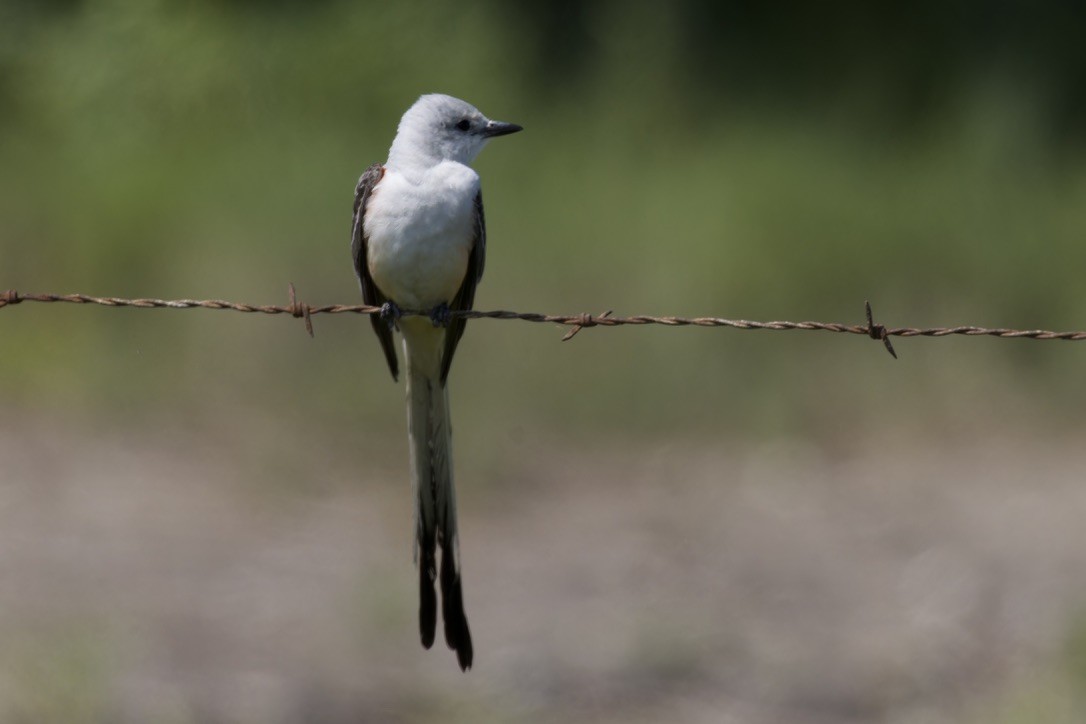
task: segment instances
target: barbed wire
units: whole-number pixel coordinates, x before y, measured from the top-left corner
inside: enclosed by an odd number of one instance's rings
[[[891,343],[890,337],[911,337],[984,336],[1007,339],[1086,341],[1086,331],[1025,330],[968,326],[918,328],[914,327],[889,327],[874,323],[870,303],[865,301],[866,324],[852,324],[810,321],[771,321],[765,322],[714,317],[691,317],[642,315],[617,317],[609,310],[600,314],[580,314],[568,315],[500,310],[486,311],[475,310],[451,311],[449,316],[470,319],[518,320],[538,323],[547,322],[571,327],[562,340],[567,341],[584,328],[641,325],[720,327],[744,330],[807,330],[862,335],[881,341],[892,356],[898,357]],[[0,309],[26,302],[89,304],[110,307],[185,309],[196,308],[276,315],[284,314],[303,319],[308,333],[313,336],[312,316],[320,314],[382,314],[382,308],[368,305],[311,305],[298,301],[294,285],[290,284],[288,305],[256,305],[213,299],[208,300],[99,297],[82,294],[22,294],[12,289],[0,293]],[[399,309],[401,316],[429,316],[429,311]]]

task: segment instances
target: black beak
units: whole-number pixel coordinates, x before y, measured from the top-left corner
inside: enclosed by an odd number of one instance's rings
[[[483,136],[488,138],[506,135],[518,132],[523,130],[522,126],[516,124],[497,121],[488,121],[483,131]]]

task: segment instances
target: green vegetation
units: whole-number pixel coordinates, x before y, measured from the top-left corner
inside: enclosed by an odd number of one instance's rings
[[[321,3],[309,10],[215,3],[117,2],[9,6],[1,89],[7,106],[0,149],[0,261],[5,287],[142,296],[283,300],[288,280],[311,302],[354,301],[356,290],[346,250],[352,183],[365,164],[383,158],[398,116],[419,92],[442,90],[468,98],[493,115],[522,122],[529,131],[481,156],[492,244],[479,306],[541,311],[702,314],[752,318],[860,320],[865,297],[885,324],[977,324],[1082,328],[1086,168],[1072,141],[1053,135],[1052,105],[1020,74],[976,71],[910,121],[888,121],[890,89],[853,79],[828,97],[789,102],[785,89],[752,91],[735,81],[719,92],[687,68],[681,11],[582,12],[587,56],[564,77],[546,76],[536,61],[555,49],[541,45],[534,26],[478,1],[437,10],[424,4]],[[558,332],[522,324],[482,322],[467,336],[455,386],[476,401],[476,423],[507,427],[500,411],[516,398],[515,418],[528,426],[702,433],[847,432],[890,417],[923,426],[965,427],[1003,409],[1060,422],[1086,400],[1077,345],[984,340],[903,341],[895,364],[874,344],[819,335],[653,329],[595,330],[561,346]],[[319,318],[316,344],[283,321],[218,314],[35,308],[4,314],[7,349],[0,362],[2,396],[18,405],[123,409],[135,417],[165,408],[258,404],[280,395],[301,398],[300,419],[356,419],[361,396],[389,396],[374,344],[360,320]]]

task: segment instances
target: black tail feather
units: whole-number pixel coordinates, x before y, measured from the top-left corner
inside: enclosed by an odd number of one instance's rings
[[[431,647],[435,639],[436,631],[437,602],[434,583],[436,576],[434,552],[432,542],[428,550],[424,545],[420,551],[419,569],[420,587],[419,625],[422,646],[427,649]]]
[[[464,608],[460,576],[455,565],[453,552],[448,544],[442,544],[441,579],[442,609],[446,642],[449,648],[456,651],[460,667],[464,672],[471,667],[473,660],[473,648],[469,629]]]

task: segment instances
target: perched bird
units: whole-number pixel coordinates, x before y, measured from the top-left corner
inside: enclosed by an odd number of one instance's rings
[[[519,125],[490,120],[468,103],[446,95],[430,94],[421,96],[403,115],[386,164],[373,164],[361,175],[355,191],[351,250],[364,302],[383,309],[370,318],[394,380],[398,378],[398,361],[392,338],[394,329],[402,333],[406,373],[408,430],[416,535],[415,556],[420,578],[419,622],[422,645],[428,649],[435,639],[437,602],[434,583],[437,575],[437,546],[441,548],[440,585],[445,638],[463,671],[472,665],[473,649],[463,601],[452,463],[447,379],[453,355],[467,320],[450,312],[471,309],[485,262],[486,234],[479,175],[468,166],[490,138],[523,130]],[[426,312],[428,316],[401,316],[401,310]]]

